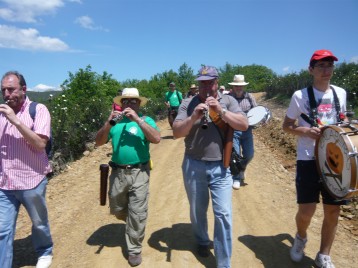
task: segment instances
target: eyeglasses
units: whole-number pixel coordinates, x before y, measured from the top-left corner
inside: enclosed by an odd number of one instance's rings
[[[136,104],[140,101],[137,99],[123,99],[122,98],[121,103],[125,105],[130,104]]]
[[[313,67],[316,68],[320,71],[326,70],[331,71],[333,70],[335,66],[334,65],[334,64],[327,65],[323,64],[318,64]]]

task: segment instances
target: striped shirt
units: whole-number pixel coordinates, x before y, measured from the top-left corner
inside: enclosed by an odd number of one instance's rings
[[[247,92],[244,92],[243,96],[240,98],[237,97],[232,94],[229,94],[232,96],[238,101],[239,105],[240,108],[246,113],[251,109],[257,106],[257,104],[255,98],[252,96],[253,95]],[[251,103],[250,101],[251,99]]]
[[[35,188],[51,170],[45,149],[42,151],[37,151],[33,146],[28,143],[14,125],[11,124],[3,114],[0,114],[0,189],[5,190],[23,190]],[[29,113],[29,105],[31,102],[27,96],[26,99],[21,109],[16,115],[22,123],[34,131],[35,133],[50,137],[50,133],[51,119],[50,114],[46,106],[42,104],[38,104],[36,107],[36,113],[35,120],[32,119]]]

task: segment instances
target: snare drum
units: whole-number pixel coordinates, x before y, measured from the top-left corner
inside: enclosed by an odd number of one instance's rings
[[[256,128],[262,126],[262,125],[267,123],[271,117],[271,111],[267,108],[263,106],[256,106],[248,111],[247,115],[249,126]]]
[[[357,184],[358,167],[357,160],[358,155],[357,151],[358,143],[358,125],[357,125],[347,123],[341,124],[330,125],[322,128],[322,133],[319,139],[316,143],[315,152],[317,167],[323,181],[323,183],[328,192],[336,199],[346,199],[358,195]]]

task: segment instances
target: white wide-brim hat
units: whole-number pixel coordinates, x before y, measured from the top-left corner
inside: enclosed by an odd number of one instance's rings
[[[245,81],[244,75],[234,75],[234,77],[233,82],[228,83],[229,85],[244,86],[250,84],[246,82]]]
[[[121,106],[122,106],[121,100],[124,99],[128,98],[135,99],[139,99],[140,101],[140,106],[144,106],[147,103],[148,99],[144,97],[140,97],[139,94],[139,92],[137,88],[124,88],[121,96],[118,96],[113,99],[113,102]]]

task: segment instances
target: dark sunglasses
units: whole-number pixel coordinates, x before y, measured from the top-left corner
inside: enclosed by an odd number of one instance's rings
[[[137,99],[123,99],[122,98],[121,103],[125,105],[130,104],[136,104],[140,101]]]

